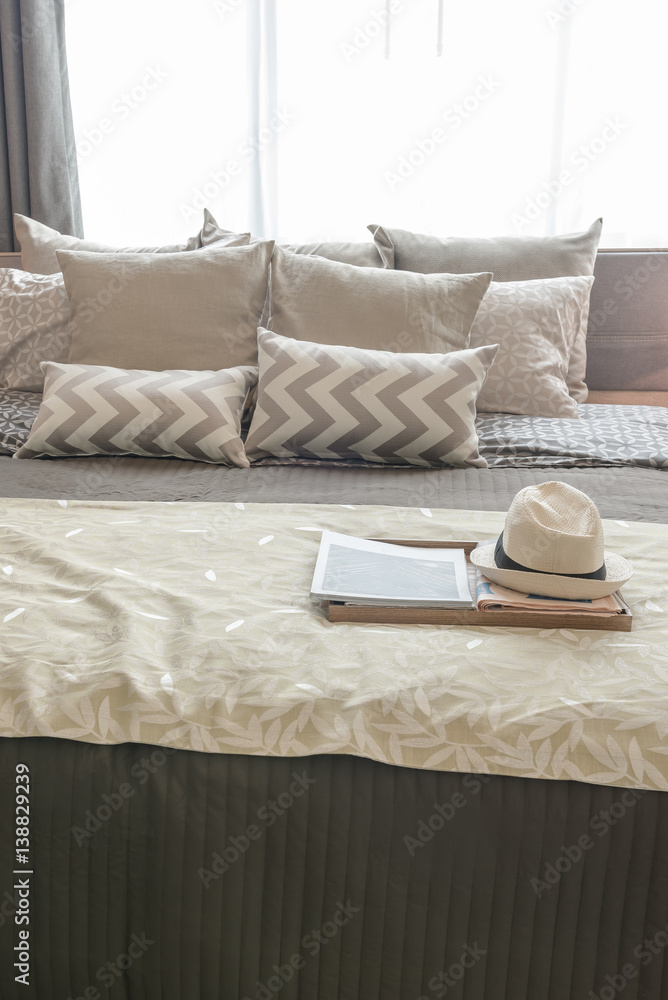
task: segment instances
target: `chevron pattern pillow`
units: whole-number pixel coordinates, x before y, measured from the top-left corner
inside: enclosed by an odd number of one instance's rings
[[[123,370],[108,367],[44,363],[45,378],[44,396],[27,441],[15,454],[14,458],[27,459],[45,456],[64,457],[87,455],[133,455],[151,457],[170,457],[243,467],[249,467],[240,435],[242,415],[247,394],[257,382],[257,369],[250,366],[218,371],[163,371]]]
[[[261,328],[258,332],[259,373],[258,397],[245,449],[251,462],[267,456],[356,461],[429,467],[446,465],[488,467],[479,454],[475,425],[477,396],[496,354],[497,345],[445,354],[406,354],[318,344],[284,337]]]

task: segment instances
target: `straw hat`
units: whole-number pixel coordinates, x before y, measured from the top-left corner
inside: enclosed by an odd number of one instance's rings
[[[496,543],[479,546],[470,554],[471,562],[491,581],[520,592],[558,598],[586,600],[599,598],[615,592],[633,575],[632,567],[626,559],[604,550],[603,528],[597,507],[587,495],[562,482],[548,482],[523,489],[515,496],[506,517],[504,530]]]

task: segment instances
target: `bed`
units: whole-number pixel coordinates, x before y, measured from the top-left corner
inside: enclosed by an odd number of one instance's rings
[[[496,413],[478,414],[476,427],[486,468],[372,467],[367,463],[265,459],[246,469],[185,460],[103,456],[15,461],[36,419],[39,393],[0,390],[0,519],[16,532],[5,536],[4,567],[22,561],[35,575],[20,593],[22,613],[3,602],[1,738],[0,989],[1,997],[241,1000],[272,997],[518,1000],[668,996],[665,949],[668,944],[668,641],[665,629],[668,432],[664,329],[658,319],[664,255],[598,254],[588,340],[590,397],[575,420]],[[320,526],[373,527],[381,536],[490,537],[519,488],[556,478],[589,493],[601,510],[610,544],[637,549],[643,570],[633,600],[634,631],[627,635],[581,633],[515,636],[482,630],[420,628],[424,659],[414,667],[415,630],[329,625],[301,589]],[[153,601],[170,592],[178,624],[163,625],[160,604],[153,604],[128,638],[122,598],[97,610],[98,621],[79,619],[72,573],[120,571],[130,577],[148,551],[155,552]],[[206,606],[207,623],[219,616],[231,655],[216,683],[207,628],[195,629],[202,606],[184,603],[173,577],[191,565],[219,576],[272,536],[260,550],[269,584],[248,595],[257,560],[224,593],[230,607]],[[29,870],[19,858],[14,807],[17,790],[30,799]],[[156,660],[154,677],[115,667],[129,638]],[[45,572],[63,611],[43,610]],[[83,544],[113,521],[113,542]],[[541,703],[541,687],[563,700],[560,712]],[[107,649],[107,665],[89,660],[90,643]],[[640,286],[629,308],[618,282]],[[181,532],[179,543],[159,554],[160,539]],[[513,658],[529,662],[514,678],[506,672]],[[521,675],[529,693],[515,699],[512,686]],[[262,632],[243,634],[262,610]],[[336,659],[326,674],[321,666],[327,648]],[[438,673],[442,653],[452,682]],[[500,695],[491,680],[506,671]],[[47,650],[50,667],[34,667]],[[274,706],[261,701],[271,686]]]

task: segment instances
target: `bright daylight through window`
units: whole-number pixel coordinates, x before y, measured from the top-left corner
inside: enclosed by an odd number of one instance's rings
[[[668,5],[654,0],[590,0],[480,0],[464,3],[447,0],[337,0],[337,4],[292,0],[67,0],[68,57],[85,224],[89,235],[112,242],[173,240],[196,230],[206,205],[224,228],[285,240],[364,239],[369,222],[440,235],[552,234],[586,229],[597,216],[604,217],[602,247],[656,247],[668,245],[668,205],[663,197],[665,162],[663,101],[668,32]]]

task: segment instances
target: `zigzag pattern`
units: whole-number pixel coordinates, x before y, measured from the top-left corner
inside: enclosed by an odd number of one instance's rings
[[[16,458],[31,458],[46,455],[59,457],[96,454],[115,455],[127,454],[150,457],[172,457],[247,467],[248,463],[240,437],[242,412],[247,395],[257,380],[257,368],[243,367],[213,372],[124,370],[103,366],[65,365],[50,363],[45,365],[45,393],[35,423],[25,444],[16,454]]]
[[[257,404],[246,444],[247,455],[253,461],[271,455],[278,457],[322,458],[424,466],[457,465],[487,466],[478,454],[478,440],[475,428],[475,401],[496,353],[497,345],[446,354],[404,354],[316,344],[295,340],[261,329],[258,334],[260,372]]]

